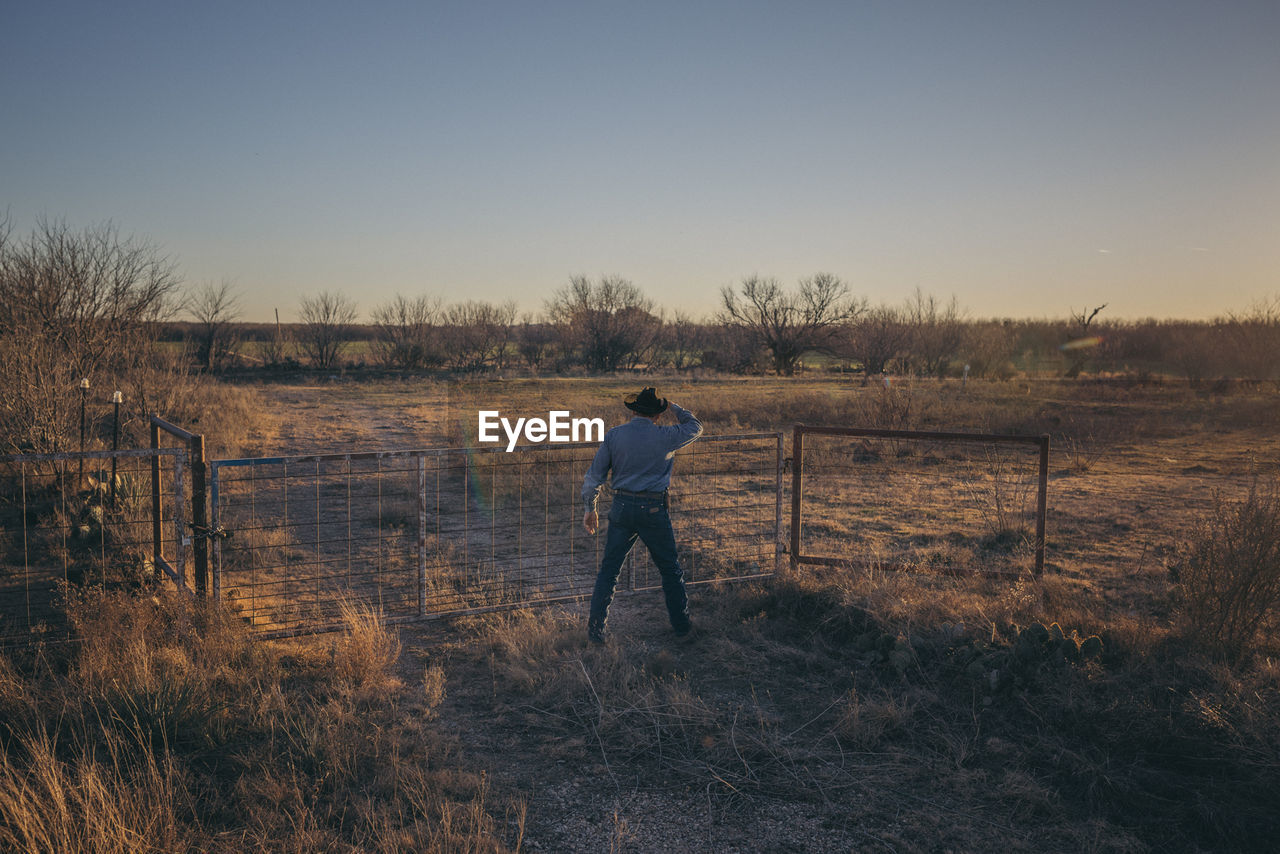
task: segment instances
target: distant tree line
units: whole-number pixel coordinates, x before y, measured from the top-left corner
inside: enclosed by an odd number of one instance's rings
[[[470,300],[449,304],[432,295],[398,296],[374,306],[363,320],[353,299],[331,291],[302,298],[296,324],[251,324],[240,322],[238,297],[224,284],[199,286],[185,301],[189,322],[167,324],[162,335],[171,342],[182,342],[201,369],[256,367],[332,369],[359,366],[474,374],[504,371],[593,374],[640,370],[702,370],[731,373],[788,375],[813,370],[852,372],[866,382],[880,374],[1005,379],[1025,373],[1069,377],[1115,373],[1181,376],[1196,382],[1222,378],[1280,381],[1280,297],[1210,321],[1116,321],[1105,318],[1105,305],[1072,310],[1067,319],[970,319],[954,297],[944,300],[918,289],[902,302],[873,304],[852,294],[849,285],[831,273],[818,273],[789,287],[773,278],[751,276],[721,291],[721,309],[706,319],[660,309],[634,283],[620,276],[575,276],[546,300],[541,313],[520,315],[514,302]]]
[[[70,450],[79,432],[79,403],[87,380],[97,401],[121,389],[131,423],[144,425],[146,413],[159,411],[183,418],[216,417],[203,377],[229,370],[377,368],[474,374],[501,372],[584,374],[658,370],[790,375],[804,371],[848,371],[866,382],[884,373],[934,377],[1010,378],[1016,376],[1175,375],[1197,383],[1227,378],[1280,382],[1280,296],[1206,322],[1109,320],[1105,305],[1072,307],[1067,319],[991,320],[969,318],[954,298],[943,300],[919,290],[900,302],[872,304],[831,273],[816,273],[792,285],[753,275],[721,290],[719,310],[702,319],[660,308],[636,284],[618,275],[572,277],[533,313],[520,314],[515,303],[472,300],[448,303],[431,294],[398,295],[362,313],[354,300],[337,290],[304,296],[296,307],[297,322],[246,323],[238,289],[227,281],[184,288],[172,262],[147,242],[120,235],[112,225],[76,230],[58,221],[42,221],[24,238],[0,221],[0,441],[6,450]]]

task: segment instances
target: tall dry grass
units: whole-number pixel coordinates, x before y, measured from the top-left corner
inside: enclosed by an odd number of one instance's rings
[[[521,807],[509,805],[515,830],[493,814],[492,797],[482,775],[460,766],[453,743],[439,735],[430,723],[445,691],[442,670],[428,668],[422,691],[409,691],[399,672],[400,640],[374,613],[355,606],[344,607],[345,630],[323,642],[268,643],[253,639],[234,618],[177,594],[138,598],[122,594],[83,593],[70,603],[75,643],[0,660],[0,816],[0,850],[114,852],[194,850],[225,851],[262,850],[503,851],[519,827]]]
[[[1018,580],[929,576],[872,570],[858,573],[803,570],[764,585],[739,585],[694,594],[702,638],[692,647],[665,643],[641,630],[619,630],[604,649],[585,645],[581,621],[552,611],[479,617],[465,624],[469,639],[455,663],[484,684],[484,698],[529,744],[530,761],[555,763],[607,791],[664,788],[745,818],[766,804],[828,806],[833,826],[852,820],[873,834],[889,824],[900,834],[882,838],[899,849],[995,847],[1046,850],[1248,850],[1267,843],[1278,826],[1267,793],[1280,783],[1280,684],[1274,664],[1232,671],[1189,653],[1174,634],[1136,617],[1118,620],[1101,595],[1056,578]],[[913,816],[906,826],[887,820],[905,810]]]

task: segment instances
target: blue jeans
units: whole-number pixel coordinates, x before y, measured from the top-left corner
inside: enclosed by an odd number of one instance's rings
[[[600,635],[603,631],[622,564],[638,537],[643,541],[660,573],[668,613],[672,627],[678,632],[687,630],[690,624],[687,596],[673,531],[665,498],[632,496],[615,494],[608,518],[608,527],[604,553],[592,596],[588,628],[589,632]]]

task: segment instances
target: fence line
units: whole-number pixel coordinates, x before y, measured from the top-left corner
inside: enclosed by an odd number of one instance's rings
[[[184,449],[129,450],[0,455],[0,525],[5,535],[0,540],[0,645],[38,638],[60,639],[66,638],[65,597],[84,587],[138,586],[153,575],[166,574],[181,586],[185,570],[185,474],[187,455]],[[163,546],[171,545],[172,564],[163,557]],[[166,536],[165,519],[173,524]],[[159,465],[166,458],[171,466]]]
[[[213,540],[213,595],[236,609],[258,630],[278,635],[332,627],[341,597],[374,603],[392,622],[573,600],[589,595],[600,558],[602,535],[590,536],[581,529],[580,485],[597,443],[522,446],[511,453],[492,447],[288,456],[210,462],[211,529],[232,533],[231,538]],[[707,436],[678,453],[671,508],[689,584],[770,576],[776,571],[782,548],[782,433]],[[644,549],[636,548],[625,563],[620,589],[656,590],[660,580]],[[599,511],[606,514],[611,500],[608,488],[602,490]]]

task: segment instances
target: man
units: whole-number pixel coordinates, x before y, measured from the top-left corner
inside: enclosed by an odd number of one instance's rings
[[[621,565],[638,537],[643,541],[659,570],[671,625],[677,636],[688,637],[692,630],[686,592],[668,509],[667,492],[672,472],[674,452],[696,440],[703,432],[702,424],[691,412],[656,396],[656,388],[648,387],[625,398],[624,405],[636,414],[629,422],[608,431],[584,479],[582,496],[586,512],[582,523],[589,534],[595,535],[598,525],[596,501],[599,490],[612,470],[613,498],[604,553],[592,596],[588,627],[588,640],[602,645],[605,641],[605,625]],[[678,424],[658,427],[657,421],[669,407],[676,417]]]

